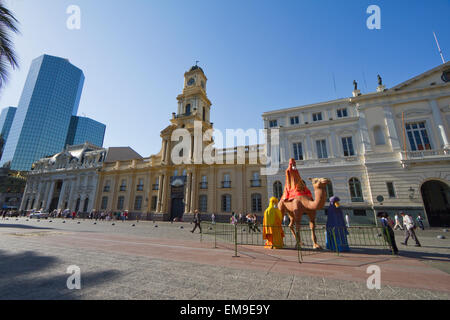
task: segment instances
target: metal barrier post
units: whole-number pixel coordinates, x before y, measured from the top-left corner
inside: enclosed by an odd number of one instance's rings
[[[213,225],[214,229],[214,248],[217,248],[217,228],[216,224]]]
[[[298,229],[296,232],[296,245],[298,253],[298,259],[299,263],[302,263],[301,243],[300,238],[300,233]]]
[[[235,255],[232,257],[240,257],[237,254],[237,223],[235,223],[234,226],[234,241],[235,251]]]
[[[332,229],[333,235],[333,240],[335,245],[335,249],[338,256],[339,256],[339,249],[337,243],[335,232],[335,228]]]

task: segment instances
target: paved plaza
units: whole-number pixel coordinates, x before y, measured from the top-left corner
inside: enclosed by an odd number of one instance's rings
[[[216,249],[205,235],[201,242],[199,233],[191,233],[192,224],[143,221],[94,222],[90,220],[72,220],[52,219],[36,221],[20,217],[0,221],[0,299],[242,299],[246,300],[267,299],[442,299],[450,299],[450,233],[445,233],[440,229],[416,231],[423,247],[402,246],[403,231],[396,231],[396,237],[401,256],[392,256],[386,252],[354,252],[338,255],[328,252],[318,253],[304,256],[302,264],[298,263],[296,250],[270,250],[254,246],[239,246],[238,257],[234,257],[233,246],[221,242]],[[69,290],[66,285],[68,277],[67,267],[77,265],[81,272],[81,290]],[[381,268],[381,289],[368,289],[366,283],[368,277],[367,268],[372,264]],[[436,239],[439,234],[445,235],[447,239]]]

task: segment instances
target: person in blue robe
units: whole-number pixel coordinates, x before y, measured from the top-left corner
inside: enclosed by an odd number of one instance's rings
[[[328,215],[326,227],[326,248],[330,250],[341,252],[346,252],[350,251],[349,244],[348,246],[347,236],[349,233],[347,229],[342,210],[339,205],[340,199],[336,196],[334,196],[329,199],[330,203],[327,214]]]

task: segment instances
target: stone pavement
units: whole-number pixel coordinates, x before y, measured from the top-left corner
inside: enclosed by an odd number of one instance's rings
[[[68,220],[64,223],[59,219],[41,221],[11,218],[0,221],[0,299],[251,299],[450,299],[450,241],[437,239],[438,230],[417,233],[424,247],[400,247],[401,254],[398,258],[387,254],[347,253],[338,257],[332,253],[323,253],[305,256],[302,264],[298,263],[296,250],[270,250],[252,246],[239,246],[238,257],[233,257],[234,253],[229,245],[221,244],[215,250],[209,241],[199,241],[199,234],[193,234],[189,232],[192,227],[189,223],[139,222],[99,222],[95,225],[89,220]],[[369,290],[366,285],[368,265],[378,265],[381,270],[381,290]],[[81,270],[81,290],[69,290],[66,286],[68,275],[65,270],[71,265],[78,265]],[[402,239],[403,233],[397,232],[398,244]]]

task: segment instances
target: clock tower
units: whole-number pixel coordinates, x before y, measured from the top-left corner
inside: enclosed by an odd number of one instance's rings
[[[178,104],[178,109],[175,118],[181,120],[176,124],[181,125],[186,125],[194,121],[194,120],[203,122],[203,126],[211,127],[210,116],[211,103],[206,94],[206,87],[207,79],[201,67],[196,65],[184,74],[184,85],[182,93],[177,96]]]

